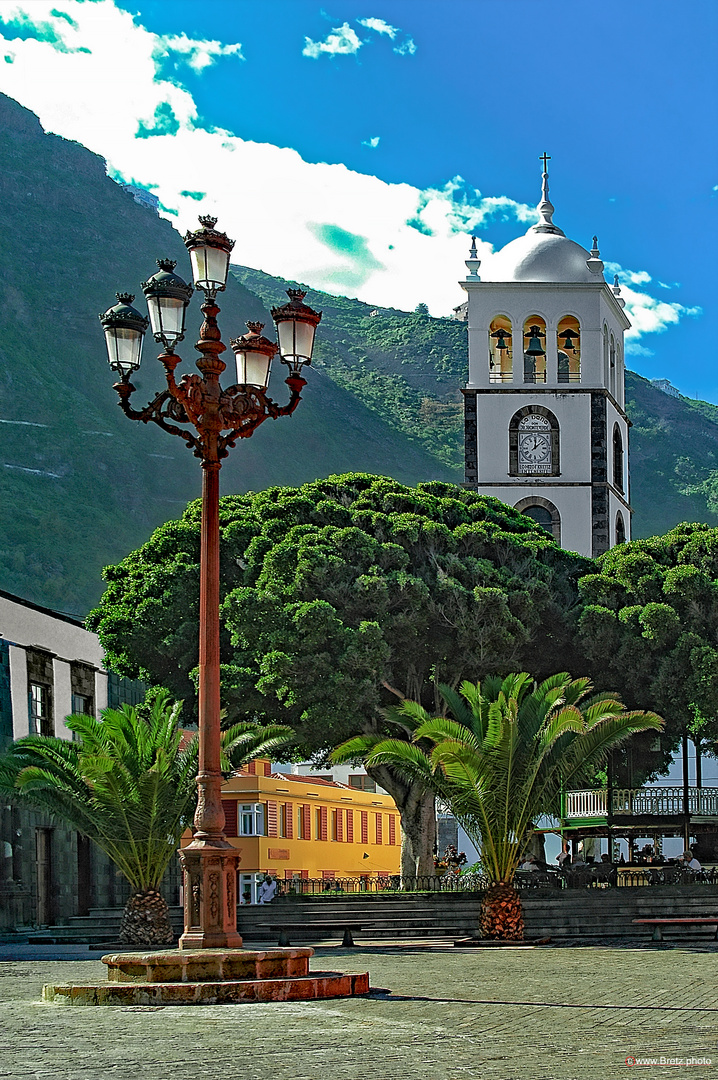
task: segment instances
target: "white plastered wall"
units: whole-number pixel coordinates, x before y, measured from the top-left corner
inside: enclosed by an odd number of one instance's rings
[[[95,686],[97,692],[95,703],[96,711],[107,705],[107,678],[104,668],[103,651],[97,636],[76,623],[7,596],[0,596],[0,635],[9,645],[10,677],[14,737],[18,738],[28,734],[28,689],[26,648],[35,648],[53,654],[53,712],[56,734],[69,739],[70,733],[64,724],[64,718],[71,713],[70,662],[77,661],[96,668]]]
[[[554,414],[559,425],[559,444],[560,480],[564,482],[586,482],[590,480],[591,470],[590,425],[590,394],[571,394],[559,391],[539,394],[528,392],[524,394],[507,393],[498,390],[494,393],[477,395],[477,422],[478,472],[480,484],[501,483],[519,489],[526,486],[528,478],[509,476],[509,424],[516,412],[526,406],[541,406]],[[551,478],[538,479],[539,486],[550,484]]]
[[[502,488],[483,488],[479,484],[478,493],[495,497],[513,507],[522,499],[533,496],[548,500],[556,506],[561,520],[561,547],[567,550],[575,551],[590,556],[592,545],[591,514],[591,489],[589,485],[569,487],[553,487],[544,482],[540,484],[528,485],[519,488],[507,486]]]

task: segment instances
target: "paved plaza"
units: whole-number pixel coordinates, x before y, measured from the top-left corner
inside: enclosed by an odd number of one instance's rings
[[[375,993],[367,998],[296,1004],[255,1004],[207,1007],[64,1007],[40,1004],[41,985],[48,981],[104,979],[104,968],[95,955],[78,948],[64,950],[65,959],[38,958],[38,950],[0,948],[0,1078],[58,1080],[220,1080],[392,1080],[399,1077],[422,1080],[610,1080],[614,1077],[718,1076],[718,946],[675,947],[615,946],[520,948],[505,950],[371,946],[350,951],[334,947],[318,949],[311,966],[316,970],[369,970]],[[714,1063],[676,1065],[666,1074],[668,1060],[707,1059]],[[662,1059],[666,1064],[644,1065],[642,1059]]]

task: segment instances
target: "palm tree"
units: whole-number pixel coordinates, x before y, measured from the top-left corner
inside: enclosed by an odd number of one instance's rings
[[[445,685],[440,688],[449,716],[431,717],[418,702],[406,700],[392,712],[395,720],[414,729],[411,744],[401,739],[352,739],[337,750],[340,758],[363,757],[367,765],[387,765],[419,781],[449,806],[481,854],[481,862],[490,884],[482,899],[481,933],[488,938],[523,938],[523,919],[520,897],[512,881],[534,821],[544,815],[559,816],[561,790],[591,781],[609,751],[637,731],[662,728],[663,720],[651,712],[629,712],[614,693],[593,694],[588,678],[572,680],[566,672],[549,677],[537,686],[526,672],[505,677],[491,676],[478,683],[463,682],[458,693]]]
[[[101,719],[80,714],[68,717],[65,724],[73,733],[73,741],[34,734],[17,740],[0,761],[0,791],[45,812],[93,840],[129,881],[132,891],[124,911],[119,938],[125,943],[156,948],[174,940],[167,905],[158,888],[183,832],[191,821],[195,806],[198,741],[195,734],[183,748],[179,718],[182,702],[172,702],[166,690],[150,694],[146,707],[124,706],[102,710]],[[286,727],[239,723],[222,733],[222,770],[228,772],[247,761],[287,744],[293,733]]]

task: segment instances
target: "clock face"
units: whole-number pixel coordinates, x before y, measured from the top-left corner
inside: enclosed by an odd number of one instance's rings
[[[521,462],[529,465],[544,464],[550,463],[551,451],[550,435],[537,432],[521,434],[519,444],[519,458]]]

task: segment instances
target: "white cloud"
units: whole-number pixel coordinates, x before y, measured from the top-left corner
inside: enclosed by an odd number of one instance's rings
[[[305,37],[305,45],[301,55],[316,59],[322,54],[335,55],[355,55],[361,47],[363,43],[349,23],[345,22],[341,27],[335,27],[323,42],[312,41],[309,37]]]
[[[645,271],[633,271],[624,269],[620,264],[606,260],[605,269],[608,275],[617,275],[619,280],[620,284],[628,284],[641,285],[650,283],[652,280],[652,276]]]
[[[407,37],[403,42],[394,47],[393,52],[399,55],[413,55],[417,52],[417,47],[414,41],[411,37]]]
[[[356,20],[358,24],[368,29],[387,36],[394,42],[398,34],[402,32],[399,28],[392,26],[384,20],[379,18],[365,18]],[[412,38],[407,35],[403,41],[394,46],[393,52],[399,55],[414,55],[418,49]]]
[[[376,18],[364,18],[357,20],[358,24],[366,28],[381,34],[386,34],[393,40],[399,31],[398,28],[392,26],[382,19]]]
[[[157,36],[157,43],[153,51],[153,55],[156,59],[176,57],[187,64],[195,73],[200,73],[215,63],[219,57],[234,56],[244,60],[240,43],[225,45],[218,41],[201,41],[189,39],[184,32],[180,35]]]
[[[457,176],[441,187],[421,190],[407,183],[387,183],[376,177],[351,171],[342,164],[307,163],[292,149],[247,141],[237,133],[200,127],[195,103],[174,69],[170,78],[162,74],[173,54],[190,62],[195,70],[241,55],[238,46],[157,36],[140,25],[138,19],[109,0],[0,0],[0,44],[15,55],[12,63],[0,63],[0,89],[37,113],[46,130],[82,143],[107,159],[109,174],[153,190],[179,230],[196,227],[197,213],[217,213],[221,227],[236,239],[235,261],[334,292],[356,296],[367,302],[413,310],[419,300],[427,302],[433,314],[446,314],[466,297],[456,282],[464,276],[470,233],[495,220],[529,224],[538,218],[534,208],[503,195],[485,196]],[[658,301],[638,290],[646,273],[617,270],[626,275],[624,291],[634,340],[698,313],[698,309]],[[479,238],[477,255],[485,261],[491,257],[492,245]],[[22,38],[6,25],[11,17],[25,21]],[[117,288],[134,288],[135,282],[119,282]]]
[[[699,306],[688,307],[677,302],[668,302],[657,299],[644,292],[639,292],[627,286],[622,286],[621,294],[626,303],[626,313],[632,324],[626,335],[626,350],[637,355],[644,355],[635,346],[636,340],[647,334],[663,332],[670,326],[678,324],[682,318],[699,316],[703,312]]]
[[[380,140],[380,136],[375,136],[363,141],[362,141],[361,145],[370,148],[374,149],[378,147]]]

